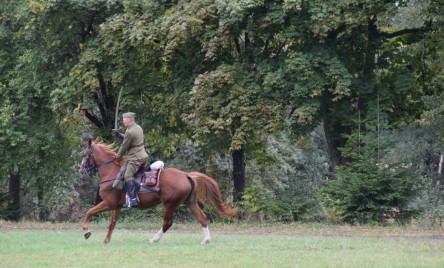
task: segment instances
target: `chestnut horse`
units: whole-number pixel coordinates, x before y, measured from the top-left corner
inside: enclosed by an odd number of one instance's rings
[[[197,201],[210,201],[221,216],[232,217],[235,215],[235,210],[223,203],[218,185],[213,179],[203,174],[196,172],[187,173],[183,171],[173,168],[168,168],[161,171],[159,179],[159,186],[160,190],[158,192],[138,193],[139,204],[133,208],[145,209],[161,204],[163,205],[163,227],[150,239],[150,243],[154,243],[159,241],[164,233],[172,226],[173,220],[173,212],[182,203],[186,205],[202,226],[204,237],[201,243],[205,244],[210,242],[210,236],[207,218],[200,208]],[[109,243],[125,198],[126,191],[113,188],[113,182],[121,167],[119,162],[114,160],[117,155],[111,145],[101,143],[97,139],[94,141],[89,140],[83,154],[81,165],[79,170],[82,176],[90,177],[93,172],[97,171],[100,178],[100,185],[99,194],[102,201],[92,208],[88,210],[83,222],[83,230],[85,239],[89,238],[91,234],[88,223],[92,215],[102,212],[112,210],[108,227],[108,231],[104,243]]]

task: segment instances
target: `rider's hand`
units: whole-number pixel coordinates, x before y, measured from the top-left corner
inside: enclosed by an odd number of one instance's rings
[[[116,139],[118,142],[122,142],[123,140],[123,136],[119,131],[118,129],[112,129],[112,134]]]

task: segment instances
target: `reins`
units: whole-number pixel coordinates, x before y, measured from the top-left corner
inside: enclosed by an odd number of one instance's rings
[[[99,186],[101,184],[115,180],[115,178],[110,178],[112,179],[108,179],[104,181],[99,182]]]
[[[88,166],[87,167],[88,171],[87,172],[91,174],[89,175],[92,175],[96,172],[98,172],[98,169],[103,166],[108,164],[114,162],[114,160],[106,160],[99,164],[96,164],[93,154],[96,145],[92,144],[87,158],[87,162]],[[110,178],[112,179],[107,179],[98,183],[101,185],[108,182],[112,181],[116,178]],[[89,165],[91,159],[94,165],[90,167]],[[112,190],[115,188],[109,188],[111,189],[106,189],[108,190]]]
[[[96,144],[91,144],[90,150],[86,160],[87,166],[86,166],[88,174],[92,175],[96,172],[98,172],[98,169],[103,166],[108,164],[114,162],[114,160],[107,160],[99,164],[96,164],[93,154]],[[93,166],[90,166],[89,163],[92,158]],[[106,182],[105,180],[104,182]],[[103,183],[102,181],[101,183]]]

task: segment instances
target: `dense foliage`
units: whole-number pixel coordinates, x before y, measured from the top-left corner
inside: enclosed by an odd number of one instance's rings
[[[0,151],[0,183],[4,190],[0,197],[0,217],[17,220],[23,217],[45,220],[76,220],[94,198],[95,182],[79,180],[75,169],[83,143],[81,138],[98,136],[110,144],[118,92],[123,91],[120,111],[133,111],[145,132],[145,140],[152,159],[164,159],[176,167],[205,172],[218,179],[227,197],[240,207],[240,217],[244,219],[269,219],[286,221],[322,220],[333,216],[351,222],[386,222],[387,218],[403,221],[418,215],[437,222],[443,218],[441,177],[437,169],[442,146],[439,140],[444,134],[442,126],[443,34],[444,4],[437,0],[349,1],[293,0],[269,1],[247,0],[142,0],[138,1],[116,0],[4,0],[0,9]],[[426,148],[437,148],[426,153],[421,149],[406,151],[395,137],[400,130],[406,143],[427,139]],[[357,115],[364,120],[374,119],[376,109],[380,118],[376,122],[386,122],[390,127],[373,131],[367,125],[357,131]],[[358,195],[375,190],[377,194],[365,202]],[[418,131],[432,136],[418,136]]]
[[[346,146],[342,148],[342,155],[348,159],[346,164],[338,166],[336,170],[337,179],[327,181],[322,191],[324,195],[324,202],[330,217],[349,222],[362,224],[379,222],[386,223],[388,219],[393,219],[401,223],[405,223],[418,214],[418,210],[409,206],[412,200],[416,195],[420,186],[419,181],[419,175],[407,159],[394,159],[385,157],[391,145],[389,140],[380,137],[386,125],[380,118],[380,111],[377,111],[378,118],[357,121],[357,127],[351,134],[346,136],[348,141]]]

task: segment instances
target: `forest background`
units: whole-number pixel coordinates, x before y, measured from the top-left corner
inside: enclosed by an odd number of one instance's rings
[[[145,145],[152,160],[163,159],[168,167],[206,173],[217,180],[227,201],[238,207],[240,221],[314,221],[359,224],[419,223],[425,226],[440,225],[444,218],[444,192],[442,175],[444,122],[443,88],[444,72],[444,2],[436,0],[337,0],[333,1],[195,0],[182,1],[148,0],[131,1],[119,0],[0,0],[0,218],[9,220],[78,221],[94,202],[98,180],[82,179],[77,171],[86,139],[100,137],[106,143],[114,143],[111,135],[119,90],[123,91],[119,111],[133,111],[145,132]],[[142,217],[160,212],[161,207],[138,214]],[[186,216],[180,209],[178,214],[186,220]],[[212,210],[205,208],[212,220]]]

